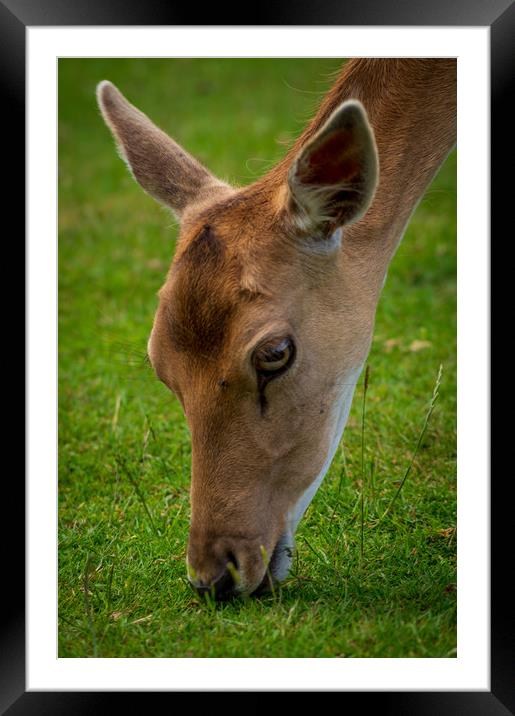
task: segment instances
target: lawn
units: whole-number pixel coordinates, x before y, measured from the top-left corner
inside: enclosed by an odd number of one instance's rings
[[[341,61],[333,59],[162,60],[68,59],[59,62],[59,657],[456,657],[456,152],[451,154],[422,200],[391,265],[377,314],[366,395],[361,376],[347,427],[330,470],[299,527],[293,569],[287,581],[270,596],[214,605],[200,599],[186,581],[185,557],[189,520],[190,440],[180,404],[154,376],[144,357],[157,300],[174,248],[177,226],[169,213],[144,194],[129,175],[95,106],[95,83],[108,78],[156,122],[221,177],[238,184],[250,182],[265,171],[308,120]],[[418,444],[441,364],[439,395],[417,451]]]

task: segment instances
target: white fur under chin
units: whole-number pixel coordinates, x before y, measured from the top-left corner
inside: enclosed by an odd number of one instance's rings
[[[281,537],[276,548],[278,551],[277,556],[273,561],[271,568],[272,576],[279,582],[283,581],[287,576],[291,565],[294,547],[294,536],[290,529],[288,528]]]
[[[287,576],[291,562],[291,557],[287,553],[292,551],[294,546],[294,535],[297,527],[328,470],[334,457],[342,436],[345,425],[347,421],[357,381],[364,365],[360,365],[351,371],[347,376],[340,395],[333,407],[334,423],[333,436],[327,457],[320,472],[289,513],[287,519],[287,529],[281,539],[288,546],[288,550],[283,550],[280,557],[274,566],[273,572],[275,579],[282,580]]]

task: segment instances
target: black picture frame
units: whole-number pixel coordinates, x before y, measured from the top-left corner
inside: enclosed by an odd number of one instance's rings
[[[123,0],[76,0],[66,3],[61,0],[0,0],[0,82],[2,86],[4,138],[9,137],[2,154],[12,151],[5,191],[10,212],[16,215],[21,234],[25,212],[25,163],[22,149],[25,145],[25,56],[26,28],[35,26],[168,25],[179,26],[196,25],[200,13],[204,25],[461,26],[484,26],[490,28],[491,50],[491,164],[504,166],[507,147],[505,139],[512,134],[508,91],[514,63],[515,9],[511,0],[452,2],[445,0],[362,0],[336,4],[330,0],[313,2],[285,0],[224,11],[217,7],[178,6],[171,0]],[[513,668],[514,637],[511,588],[505,589],[505,576],[509,571],[510,558],[507,551],[512,531],[511,503],[507,491],[511,475],[491,481],[491,691],[421,692],[344,692],[338,694],[338,708],[376,709],[382,713],[413,716],[435,714],[500,715],[515,712]],[[149,696],[166,698],[170,707],[180,708],[177,693],[69,692],[25,691],[25,540],[21,525],[25,523],[25,488],[20,468],[16,468],[4,483],[4,504],[8,506],[10,531],[4,530],[3,575],[8,575],[2,595],[8,602],[1,615],[0,670],[0,712],[10,715],[103,713],[119,707],[123,698],[127,714],[155,708],[148,703]],[[512,205],[508,197],[511,182],[492,182],[491,207],[491,236],[499,234],[512,224],[505,213]],[[225,693],[195,693],[192,708],[227,707]],[[240,708],[262,709],[266,693],[258,693],[250,702],[235,692]],[[14,230],[9,241],[23,254],[18,260],[24,263],[24,243],[21,235],[14,243]],[[6,330],[20,331],[20,317],[7,318]],[[273,700],[282,703],[284,699],[275,693]],[[193,694],[186,694],[190,709]]]

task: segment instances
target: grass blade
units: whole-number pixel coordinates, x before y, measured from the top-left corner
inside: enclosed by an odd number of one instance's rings
[[[88,555],[86,562],[83,578],[83,589],[85,610],[92,639],[93,649],[93,655],[96,659],[98,655],[98,651],[96,631],[93,620],[91,604],[89,597],[89,577],[92,560],[91,555]]]
[[[156,527],[149,509],[143,494],[140,489],[138,484],[131,472],[130,468],[126,465],[124,460],[119,455],[114,457],[115,459],[121,469],[125,474],[132,485],[146,513],[153,531],[156,536],[160,537],[162,535]]]
[[[112,586],[115,564],[113,560],[109,574],[108,582],[107,595],[107,613],[110,614],[112,605]]]
[[[438,373],[428,411],[425,417],[424,423],[420,432],[415,449],[399,486],[395,494],[379,521],[380,523],[391,510],[401,491],[411,470],[420,448],[424,436],[430,419],[435,407],[439,394],[443,369],[443,365],[441,363]]]
[[[364,450],[365,448],[365,425],[366,403],[366,399],[369,381],[370,366],[367,364],[365,371],[362,410],[361,433],[361,470],[362,478],[360,508],[361,506],[360,527],[360,551],[361,559],[364,559],[364,504],[365,482]]]
[[[111,423],[112,432],[115,433],[118,425],[119,414],[121,402],[122,397],[121,392],[118,392],[116,396],[115,407],[114,413],[112,418]]]

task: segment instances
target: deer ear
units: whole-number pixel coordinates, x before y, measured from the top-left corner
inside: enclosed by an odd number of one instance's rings
[[[304,146],[291,165],[288,175],[289,198],[288,207],[290,217],[297,229],[314,237],[325,238],[337,228],[360,218],[368,209],[376,188],[378,173],[378,159],[373,132],[362,104],[354,99],[345,102],[332,114],[318,133]]]
[[[147,193],[164,204],[171,207],[179,217],[185,208],[190,204],[201,200],[220,189],[227,190],[228,186],[218,180],[201,164],[184,150],[164,132],[151,122],[149,118],[126,100],[120,91],[111,82],[103,81],[97,86],[97,97],[99,106],[104,119],[114,136],[121,154],[134,177]]]

